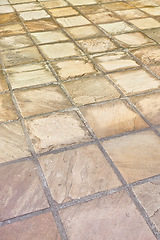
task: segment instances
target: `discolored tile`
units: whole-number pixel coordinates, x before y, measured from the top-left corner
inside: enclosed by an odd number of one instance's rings
[[[39,158],[40,164],[45,176],[53,198],[55,200],[59,203],[67,202],[71,200],[76,199],[102,191],[120,186],[121,184],[101,152],[96,145],[89,145],[91,146],[86,146],[76,149],[63,152],[57,154],[44,156]]]
[[[58,74],[61,80],[66,80],[70,78],[74,78],[91,74],[93,74],[97,73],[97,71],[92,63],[86,58],[75,58],[77,59],[73,59],[65,60],[57,62],[53,62],[51,63],[54,68]]]
[[[141,132],[124,136],[104,142],[103,145],[107,152],[114,162],[127,182],[129,183],[141,180],[146,178],[151,177],[160,173],[159,159],[160,149],[159,150],[160,138],[153,132],[149,130],[147,131]]]
[[[127,9],[129,10],[125,10],[115,11],[116,14],[122,18],[126,20],[130,19],[134,19],[139,18],[148,17],[146,16],[148,15],[143,12],[137,9]]]
[[[14,36],[4,37],[0,38],[0,51],[5,50],[16,49],[26,47],[32,46],[33,44],[33,43],[27,35],[16,35],[18,36]]]
[[[80,80],[72,81],[64,83],[64,86],[72,98],[76,105],[81,105],[98,102],[99,102],[121,97],[120,96],[120,95],[114,87],[103,77],[99,76],[100,77],[96,76],[98,77],[83,78]]]
[[[39,61],[43,61],[43,59],[39,52],[38,51],[36,47],[28,47],[26,48],[13,50],[7,51],[5,51],[1,53],[0,54],[2,61],[6,67],[12,66],[25,64],[27,63],[31,63]]]
[[[155,16],[160,16],[160,7],[151,7],[147,8],[142,8],[140,9],[150,15]]]
[[[4,71],[0,71],[0,92],[7,91],[9,90],[8,87],[5,77],[4,73],[2,72]]]
[[[58,17],[68,16],[77,15],[79,14],[74,8],[70,7],[63,7],[65,8],[60,8],[50,9],[49,12],[50,12],[52,16],[57,18]]]
[[[160,28],[156,28],[158,29],[152,29],[144,30],[144,33],[151,38],[159,43],[160,43]]]
[[[53,30],[58,28],[58,25],[56,23],[49,19],[42,19],[44,20],[33,21],[25,22],[25,25],[29,32],[45,31],[49,30]]]
[[[0,228],[0,235],[2,236],[3,240],[18,240],[16,239],[27,240],[32,239],[37,240],[41,239],[42,240],[49,240],[53,238],[55,240],[60,240],[60,238],[55,222],[51,213],[49,212],[50,213],[45,213],[41,215],[35,216],[31,218],[27,219],[7,225],[4,226]]]
[[[43,10],[38,10],[36,11],[20,12],[20,16],[24,21],[33,20],[41,19],[45,18],[49,18],[50,16],[51,15],[47,14],[47,12]]]
[[[11,97],[9,93],[3,93],[5,94],[0,94],[0,122],[3,122],[17,119],[18,117],[16,113],[16,111],[12,101]]]
[[[21,12],[25,11],[40,10],[42,9],[41,5],[37,2],[32,2],[30,3],[19,4],[13,5],[13,6],[15,10]]]
[[[115,73],[109,74],[110,77],[113,81],[124,93],[124,94],[129,95],[136,94],[141,92],[145,92],[156,89],[160,88],[160,85],[159,80],[154,77],[149,73],[142,69],[138,69],[140,70],[123,71],[125,72]]]
[[[1,14],[0,17],[0,24],[13,23],[15,23],[19,21],[18,16],[14,13],[9,13],[7,14]]]
[[[109,72],[110,71],[125,69],[135,67],[139,66],[138,65],[129,55],[124,52],[120,51],[118,53],[118,51],[116,52],[110,52],[106,54],[99,55],[99,54],[94,56],[93,58],[96,63],[99,66],[103,69],[103,71]]]
[[[121,192],[115,193],[111,195],[100,198],[95,199],[86,203],[80,205],[76,205],[62,210],[60,210],[60,215],[65,228],[70,240],[74,240],[75,239],[80,240],[97,239],[106,240],[106,235],[108,239],[120,240],[118,239],[128,240],[128,236],[130,236],[130,240],[135,240],[133,239],[142,240],[154,240],[156,239],[146,223],[140,214],[132,201],[126,192],[122,191]]]
[[[78,41],[78,42],[84,50],[85,50],[89,53],[103,52],[113,50],[117,48],[117,47],[109,38],[105,37],[100,37],[102,38],[95,38],[83,40]]]
[[[0,139],[0,153],[1,151],[0,163],[6,162],[30,156],[31,154],[29,150],[21,125],[19,122],[11,122],[13,123],[1,124],[0,127],[0,134],[1,132]]]
[[[38,153],[47,151],[66,146],[91,140],[91,138],[88,132],[78,116],[75,112],[67,112],[63,113],[58,113],[43,117],[35,118],[27,120],[26,122],[29,133],[35,148]]]
[[[101,138],[131,131],[133,131],[144,128],[148,127],[148,126],[137,113],[134,112],[131,108],[126,102],[122,100],[118,100],[118,101],[109,102],[105,104],[94,105],[81,108],[81,111],[83,114],[88,123],[95,133],[98,138]]]
[[[35,86],[35,85],[48,83],[55,82],[56,80],[46,64],[42,63],[37,63],[37,64],[21,66],[18,66],[6,69],[8,76],[9,81],[13,89],[24,87]]]
[[[58,0],[54,1],[40,1],[43,6],[47,8],[51,8],[62,7],[69,5],[63,0]]]
[[[60,110],[71,107],[72,106],[71,104],[59,86],[54,86],[50,85],[52,86],[48,86],[37,88],[27,90],[19,91],[14,92],[17,102],[23,117],[28,117],[28,116],[40,114]]]
[[[81,5],[85,5],[96,4],[96,0],[86,0],[88,1],[84,0],[68,0],[68,2],[74,5],[78,5],[76,6]]]
[[[5,5],[0,5],[0,14],[9,13],[14,12],[13,8],[11,7],[13,6]]]
[[[99,29],[92,25],[88,25],[90,26],[81,26],[77,27],[67,28],[67,32],[74,38],[77,39],[81,39],[91,37],[96,37],[104,35]]]
[[[82,16],[73,16],[71,17],[57,18],[58,23],[62,25],[64,27],[72,27],[76,26],[87,25],[91,23],[84,17]]]
[[[4,25],[0,27],[0,37],[5,36],[9,36],[18,34],[22,34],[26,33],[26,32],[21,24],[17,23],[14,24]]]
[[[158,178],[157,180],[153,180],[144,184],[138,186],[134,186],[133,189],[134,192],[139,199],[141,203],[147,212],[149,216],[156,226],[159,231],[160,231],[160,224],[159,220],[160,214],[160,181]]]
[[[94,23],[97,24],[103,23],[112,22],[120,20],[119,17],[114,14],[115,13],[109,12],[102,12],[98,13],[88,14],[87,16],[89,19],[90,20]]]
[[[134,7],[124,2],[116,2],[112,3],[107,3],[102,6],[104,6],[109,10],[113,11],[118,10],[123,10],[130,9],[134,8]]]
[[[160,23],[154,19],[152,18],[144,18],[140,19],[135,19],[128,21],[133,24],[140,29],[147,29],[154,28],[158,28],[160,27]]]
[[[36,169],[35,165],[30,161],[27,161],[1,167],[0,170],[0,193],[1,191],[0,206],[1,209],[0,214],[0,221],[18,216],[36,211],[42,209],[49,207],[48,203],[41,185]]]
[[[126,32],[130,32],[135,31],[135,29],[131,27],[126,23],[124,21],[120,21],[120,22],[111,23],[105,24],[107,23],[98,25],[107,32],[112,35],[121,34]]]

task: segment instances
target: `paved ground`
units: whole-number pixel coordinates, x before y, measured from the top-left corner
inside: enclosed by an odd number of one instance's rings
[[[141,0],[127,1],[105,0],[0,0],[0,57],[1,61],[0,70],[0,240],[138,240],[151,240],[160,239],[160,44],[160,0]]]

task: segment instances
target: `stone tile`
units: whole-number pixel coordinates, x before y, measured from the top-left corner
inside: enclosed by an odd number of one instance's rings
[[[51,63],[54,68],[58,74],[61,80],[66,80],[70,78],[74,78],[97,73],[97,71],[92,63],[86,58],[75,58],[77,59],[73,59],[65,60],[57,62],[53,62]]]
[[[129,183],[141,180],[146,178],[151,177],[160,173],[159,159],[160,149],[159,150],[160,138],[153,132],[149,130],[147,131],[141,132],[124,136],[104,142],[103,145],[107,152],[114,162],[127,182]]]
[[[148,15],[143,12],[137,9],[127,9],[129,10],[125,10],[115,11],[116,14],[122,18],[126,20],[131,19],[139,18],[148,17],[146,16]]]
[[[43,59],[42,56],[41,56],[36,47],[28,47],[26,48],[13,50],[7,51],[5,51],[1,53],[0,54],[2,61],[6,67],[18,65],[22,65],[27,63],[31,63],[44,60]]]
[[[36,32],[31,34],[31,35],[33,39],[38,45],[41,44],[56,42],[65,41],[70,39],[60,30],[54,30],[56,31]]]
[[[31,20],[35,20],[45,18],[49,18],[50,16],[51,15],[47,14],[47,12],[43,10],[39,10],[35,11],[22,12],[20,13],[20,17],[25,21]]]
[[[160,7],[150,7],[148,8],[141,8],[141,10],[149,14],[150,15],[155,16],[159,16],[160,14]]]
[[[50,19],[42,19],[44,20],[33,21],[25,22],[25,25],[28,31],[31,32],[44,31],[57,29],[58,27],[58,25]]]
[[[94,58],[93,58],[97,65],[101,67],[103,71],[108,72],[118,70],[130,68],[135,67],[139,66],[138,65],[129,55],[124,52],[120,51],[118,53],[118,51],[116,52],[110,52],[106,54],[99,55],[95,55]]]
[[[121,34],[126,32],[130,32],[135,31],[135,29],[131,27],[123,21],[119,21],[121,22],[110,23],[106,24],[107,23],[98,25],[107,32],[112,35]]]
[[[156,46],[152,46],[144,48],[140,48],[132,51],[132,54],[136,56],[139,59],[145,64],[147,65],[154,64],[159,64],[160,62],[160,48],[157,44]]]
[[[112,3],[107,3],[102,6],[105,6],[105,8],[112,11],[119,10],[123,10],[130,9],[134,8],[134,7],[124,2],[116,2]]]
[[[159,28],[160,26],[160,22],[159,22],[152,18],[144,18],[140,19],[135,19],[128,21],[133,24],[140,29],[146,29],[155,28]]]
[[[9,90],[8,87],[5,77],[4,73],[2,72],[4,71],[0,71],[0,92],[7,91]]]
[[[14,12],[13,8],[11,6],[7,5],[2,5],[4,6],[0,5],[0,14],[9,13]]]
[[[0,0],[0,5],[5,5],[9,4],[8,0]]]
[[[9,93],[4,93],[6,94],[0,94],[0,122],[3,122],[13,120],[18,118],[17,114],[10,95]]]
[[[53,199],[59,203],[67,202],[74,199],[78,199],[82,197],[113,188],[120,186],[121,184],[99,149],[96,145],[92,145],[86,146],[80,148],[51,155],[44,156],[39,158],[40,164],[45,176],[52,195]]]
[[[71,104],[59,86],[54,86],[50,85],[52,86],[48,86],[37,88],[27,90],[19,91],[14,92],[16,99],[23,117],[27,117],[33,115],[34,115],[51,112],[68,108],[72,106]]]
[[[60,240],[60,238],[55,222],[51,213],[49,212],[50,213],[45,213],[41,215],[35,216],[31,218],[27,219],[7,225],[4,226],[0,228],[0,235],[2,236],[3,240],[18,240],[16,239],[27,240],[32,239],[37,240],[41,239],[42,240],[49,240],[53,238],[55,240]]]
[[[128,236],[130,236],[130,240],[154,240],[156,239],[146,223],[140,214],[132,201],[126,192],[122,191],[111,195],[96,199],[80,205],[76,205],[62,210],[60,210],[60,215],[68,236],[70,240],[79,240],[83,239],[84,240],[92,239],[99,240],[97,239],[106,240],[106,235],[108,239],[120,240],[118,239],[128,240]]]
[[[54,1],[40,1],[43,6],[47,8],[51,8],[62,7],[69,5],[63,0],[58,0]]]
[[[68,28],[66,29],[69,34],[75,39],[82,39],[90,37],[95,37],[102,36],[103,34],[99,29],[92,25],[88,25],[90,26],[83,26]]]
[[[14,24],[4,25],[0,27],[0,37],[5,36],[9,36],[13,35],[22,34],[26,33],[26,32],[21,24],[17,23]]]
[[[35,2],[37,0],[9,0],[11,4],[17,4],[29,2]]]
[[[149,73],[142,69],[138,69],[140,70],[134,70],[117,73],[109,74],[109,76],[118,87],[123,91],[125,95],[129,95],[136,94],[141,92],[145,92],[156,89],[160,88],[160,84],[158,80]]]
[[[153,73],[155,73],[160,79],[160,65],[156,65],[158,66],[153,66],[149,67]]]
[[[78,116],[75,112],[68,112],[64,113],[58,113],[43,117],[35,118],[27,120],[26,122],[29,133],[35,148],[38,153],[47,151],[66,146],[91,140],[91,138],[88,132]]]
[[[95,4],[97,5],[92,5],[88,6],[88,5],[79,6],[77,7],[80,11],[81,12],[85,15],[92,14],[100,13],[103,12],[107,12],[105,8],[104,9],[102,5]]]
[[[116,21],[120,20],[119,17],[117,17],[114,13],[110,12],[102,12],[100,13],[88,14],[87,16],[89,19],[90,20],[94,23],[97,24],[103,23],[107,23]]]
[[[129,2],[136,7],[141,8],[146,7],[150,7],[159,6],[154,2],[156,1],[144,0],[133,0]]]
[[[57,18],[58,17],[68,16],[77,15],[79,14],[74,8],[70,7],[63,7],[65,8],[60,8],[50,9],[49,12],[50,12],[52,16]]]
[[[13,23],[15,23],[19,21],[19,20],[16,14],[14,13],[10,13],[6,14],[1,14],[0,17],[0,24]]]
[[[74,5],[78,5],[76,6],[81,5],[85,5],[96,4],[97,3],[96,0],[86,0],[88,1],[84,0],[68,0],[68,2]]]
[[[129,33],[117,35],[115,37],[121,44],[122,45],[125,47],[136,47],[145,45],[149,44],[154,43],[152,40],[140,32],[135,32],[133,33]]]
[[[44,54],[47,59],[52,59],[68,57],[72,56],[76,56],[81,55],[81,51],[80,50],[75,44],[71,42],[66,42],[68,43],[61,43],[49,44],[40,46],[40,48]]]
[[[155,28],[157,29],[152,29],[144,30],[144,33],[151,38],[159,43],[160,43],[160,28]]]
[[[0,203],[1,208],[0,215],[0,221],[18,216],[36,211],[42,209],[49,207],[49,206],[40,182],[35,165],[30,161],[22,162],[6,166],[0,168],[0,190],[1,194]]]
[[[79,26],[91,24],[90,23],[85,17],[81,16],[73,16],[71,17],[57,18],[58,23],[62,25],[64,27],[70,27]]]
[[[117,91],[105,78],[100,76],[95,76],[97,77],[83,78],[80,80],[72,81],[64,83],[64,86],[72,98],[76,105],[82,105],[86,104],[99,102],[108,100],[121,97],[120,96],[120,95]]]
[[[99,139],[100,138],[101,138],[127,132],[136,130],[148,127],[148,125],[142,120],[140,116],[136,114],[126,102],[121,100],[110,102],[109,102],[105,104],[94,105],[81,108],[81,111],[83,114],[88,123],[93,130]]]
[[[4,37],[0,38],[0,51],[5,50],[16,49],[26,47],[32,46],[33,44],[33,43],[27,35],[16,35],[18,36],[14,36]]]
[[[160,181],[159,179],[137,186],[136,185],[133,189],[134,192],[137,196],[151,219],[155,224],[158,230],[160,231],[160,224],[159,220],[160,214]]]
[[[132,97],[131,100],[142,113],[152,124],[156,125],[160,124],[160,111],[159,106],[160,98],[160,94],[158,91],[157,93],[151,94],[141,95],[143,96]]]
[[[24,87],[35,86],[35,85],[48,83],[55,82],[56,80],[46,64],[42,63],[37,63],[37,64],[21,66],[18,66],[6,69],[8,76],[9,81],[13,89]]]
[[[0,127],[0,133],[1,131],[0,140],[0,153],[1,151],[0,163],[6,162],[18,159],[25,157],[27,157],[31,155],[29,151],[27,143],[20,123],[18,122],[11,122],[13,123],[1,124]]]
[[[32,3],[19,4],[13,5],[13,6],[15,10],[20,12],[23,11],[28,11],[37,10],[41,10],[42,8],[40,4],[36,2],[30,2]]]
[[[78,42],[84,50],[85,50],[89,53],[103,52],[113,50],[117,48],[117,47],[109,38],[105,37],[100,37],[102,38],[95,38],[83,40],[78,41]]]

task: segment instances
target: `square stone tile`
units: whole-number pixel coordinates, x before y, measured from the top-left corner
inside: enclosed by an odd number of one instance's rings
[[[91,146],[86,146],[76,149],[63,152],[57,154],[44,156],[39,158],[40,164],[45,176],[52,195],[53,199],[59,203],[67,202],[74,199],[78,199],[82,197],[113,188],[120,186],[121,184],[99,149],[96,145],[89,145]]]
[[[107,3],[102,6],[104,6],[109,10],[113,11],[118,10],[123,10],[130,9],[134,8],[134,7],[124,2],[116,2],[112,3]]]
[[[43,44],[48,43],[57,42],[69,40],[69,38],[60,30],[54,30],[56,31],[36,32],[31,34],[32,37],[35,43],[39,45],[39,44]]]
[[[91,24],[90,23],[85,17],[81,16],[73,16],[71,17],[57,18],[58,23],[62,25],[64,27],[70,27],[79,26]]]
[[[160,28],[155,28],[157,29],[152,29],[144,30],[144,33],[151,38],[159,43],[160,43]]]
[[[50,15],[48,14],[47,13],[45,10],[38,10],[36,11],[32,11],[20,12],[20,16],[24,21],[33,20],[41,19],[46,18],[50,18]]]
[[[16,113],[16,110],[13,104],[11,97],[9,93],[4,93],[6,94],[0,94],[0,122],[4,122],[17,119],[18,117]]]
[[[51,86],[48,86],[37,88],[27,90],[19,91],[14,92],[17,102],[23,117],[26,117],[39,114],[61,110],[67,108],[72,107],[71,103],[69,101],[59,86],[55,86],[49,85]]]
[[[37,117],[32,119],[28,119],[26,122],[29,133],[35,148],[38,153],[39,153],[55,149],[62,147],[66,147],[67,145],[71,145],[91,140],[89,133],[80,119],[76,113],[77,112],[67,112],[63,113],[58,113],[50,115],[43,117]]]
[[[11,122],[13,123],[1,124],[0,127],[0,153],[1,151],[0,163],[6,162],[22,158],[27,157],[31,155],[29,151],[28,147],[23,131],[20,123],[18,122]]]
[[[69,5],[63,0],[49,1],[42,1],[40,0],[41,3],[44,7],[49,8],[63,7]]]
[[[15,10],[21,12],[25,11],[40,10],[42,9],[42,7],[39,3],[35,2],[31,2],[31,3],[18,4],[14,5],[13,6]]]
[[[160,16],[160,7],[151,7],[147,8],[141,8],[141,10],[149,14],[149,15],[156,16]]]
[[[34,86],[36,85],[54,82],[56,81],[55,77],[53,75],[46,64],[42,63],[37,63],[37,64],[21,66],[18,66],[6,69],[8,76],[9,81],[13,89],[24,87]]]
[[[129,55],[124,52],[120,51],[118,52],[119,51],[115,52],[110,52],[106,54],[96,55],[93,58],[97,65],[101,67],[103,71],[108,72],[113,71],[130,68],[135,67],[139,66],[138,65]]]
[[[66,29],[69,34],[75,39],[82,39],[90,37],[97,37],[105,35],[103,34],[104,33],[99,30],[99,29],[92,25],[88,25],[90,26],[83,26],[68,28]]]
[[[81,80],[71,81],[64,83],[64,86],[72,98],[76,105],[81,105],[99,102],[108,100],[121,97],[120,96],[120,95],[117,91],[105,78],[100,76],[95,76],[97,77],[82,78]]]
[[[41,215],[35,216],[34,217],[10,224],[0,227],[0,235],[2,236],[3,240],[18,240],[16,239],[27,240],[32,239],[37,240],[41,239],[42,240],[48,240],[52,239],[59,240],[61,239],[58,232],[55,222],[51,213],[49,212],[50,213],[45,213]]]
[[[13,50],[1,52],[0,55],[1,58],[3,63],[4,63],[5,67],[13,66],[17,65],[21,65],[25,64],[30,63],[41,61],[43,61],[43,59],[36,47],[29,47],[25,48]]]
[[[159,145],[160,143],[160,138],[152,131],[148,130],[148,131],[141,132],[124,136],[104,142],[103,145],[107,152],[114,162],[127,182],[129,183],[141,180],[146,178],[151,177],[160,173],[159,157],[160,151]]]
[[[160,214],[160,180],[158,179],[138,186],[134,186],[133,189],[134,192],[139,199],[141,203],[147,212],[149,216],[156,226],[159,231],[160,231],[160,224],[159,220]]]
[[[25,22],[25,25],[28,31],[31,32],[44,31],[53,30],[58,28],[58,25],[50,19],[42,19],[44,20],[33,21]]]
[[[89,53],[103,52],[113,50],[117,48],[117,47],[109,38],[105,37],[100,37],[98,38],[86,39],[78,41],[78,42],[82,48],[88,52]]]
[[[93,14],[104,12],[108,12],[105,8],[104,9],[102,5],[94,4],[96,5],[89,5],[91,6],[85,5],[76,7],[80,10],[80,13],[81,11],[84,15]]]
[[[0,38],[0,51],[5,50],[16,49],[26,47],[32,46],[33,44],[33,43],[27,35],[16,35],[18,36],[14,36],[4,37]]]
[[[155,42],[153,41],[149,38],[140,32],[135,32],[133,33],[129,33],[117,35],[115,37],[121,44],[122,45],[125,47],[136,47],[146,45],[153,43]]]
[[[141,92],[145,92],[156,89],[160,88],[160,84],[159,80],[154,77],[149,73],[142,69],[138,69],[140,70],[123,71],[125,72],[115,73],[109,74],[109,76],[118,87],[123,91],[125,95],[129,95],[136,94]]]
[[[0,14],[9,13],[14,12],[13,8],[11,6],[7,5],[0,5]]]
[[[86,0],[88,1],[84,0],[68,0],[68,2],[74,5],[78,5],[76,6],[81,5],[85,5],[96,4],[97,3],[96,0]]]
[[[8,87],[5,77],[4,73],[2,72],[4,71],[0,71],[0,92],[7,91],[9,90]]]
[[[100,198],[95,199],[86,203],[80,205],[76,205],[62,210],[60,210],[60,215],[68,236],[70,240],[80,240],[97,239],[106,240],[106,235],[108,239],[121,240],[119,239],[128,240],[128,235],[130,240],[156,240],[153,234],[133,203],[126,192],[122,191],[111,195]]]
[[[133,24],[140,29],[146,29],[155,28],[159,28],[160,26],[160,22],[159,22],[154,19],[150,17],[150,18],[135,19],[128,21]]]
[[[58,17],[68,16],[77,15],[79,14],[74,8],[70,7],[63,7],[65,8],[60,8],[50,9],[49,12],[50,12],[52,16],[57,18]]]
[[[98,72],[95,68],[93,64],[86,58],[78,58],[74,59],[70,59],[56,62],[51,62],[52,65],[59,76],[61,80],[67,80],[67,79],[79,77],[87,75],[92,75]]]
[[[136,7],[140,8],[147,7],[151,7],[158,6],[158,3],[157,5],[155,1],[145,0],[133,0],[129,2]]]
[[[7,14],[1,14],[0,17],[0,24],[13,23],[15,23],[19,21],[18,16],[14,13],[9,13]]]
[[[121,34],[126,32],[130,32],[135,31],[135,29],[131,27],[123,21],[118,22],[105,24],[103,24],[98,25],[108,33],[112,35]]]
[[[5,36],[9,36],[13,35],[22,34],[26,33],[26,32],[21,24],[17,23],[14,24],[4,25],[0,27],[0,37]]]
[[[160,94],[158,91],[157,93],[149,94],[144,95],[130,98],[131,100],[142,113],[152,124],[156,125],[160,124],[160,110],[159,106],[160,100]]]
[[[126,20],[130,19],[134,19],[139,18],[148,17],[146,16],[148,15],[143,12],[137,9],[127,9],[129,10],[125,10],[115,11],[115,15],[116,14],[122,18]]]
[[[114,13],[110,12],[105,11],[107,12],[102,12],[98,13],[88,14],[87,16],[89,19],[90,20],[94,23],[97,24],[103,23],[112,22],[120,20],[118,16],[117,17]]]
[[[132,131],[148,127],[148,125],[142,120],[140,116],[136,114],[126,102],[122,100],[117,100],[119,101],[114,101],[103,104],[88,106],[81,108],[81,112],[82,112],[89,125],[93,130],[98,138],[101,138],[118,134]]]
[[[48,203],[39,179],[35,165],[30,160],[25,162],[21,162],[14,164],[6,166],[0,168],[0,190],[1,194],[0,203],[1,208],[0,215],[0,221],[19,216],[25,214],[33,212],[49,207]]]
[[[9,0],[11,4],[17,4],[29,2],[35,2],[37,0]]]
[[[156,65],[158,66],[153,66],[149,67],[153,73],[155,73],[160,79],[160,65]]]
[[[55,59],[67,57],[73,56],[77,56],[81,55],[81,51],[75,44],[71,42],[66,42],[68,43],[57,43],[44,45],[40,46],[40,48],[47,59]]]
[[[8,0],[0,0],[0,5],[5,5],[9,4]]]

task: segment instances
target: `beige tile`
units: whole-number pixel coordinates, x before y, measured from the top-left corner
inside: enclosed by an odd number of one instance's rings
[[[143,12],[137,9],[127,9],[129,10],[125,10],[115,11],[116,14],[122,18],[126,20],[131,19],[139,18],[148,17],[146,16],[148,15]]]
[[[60,238],[55,222],[51,213],[49,212],[50,213],[45,213],[41,215],[35,216],[34,217],[10,224],[4,226],[0,228],[0,235],[2,236],[3,240],[15,240],[19,239],[24,240],[28,240],[32,239],[37,240],[41,239],[42,240],[49,240],[53,238],[55,240],[60,240]]]
[[[37,0],[9,0],[11,4],[17,4],[29,2],[35,2]]]
[[[9,81],[13,89],[24,87],[35,86],[35,85],[48,83],[55,82],[56,80],[46,64],[42,63],[37,63],[37,64],[21,66],[17,66],[15,67],[9,68],[5,71],[7,71]]]
[[[27,35],[17,35],[19,36],[14,36],[4,37],[0,38],[0,51],[4,50],[15,49],[26,47],[32,46],[33,44],[33,43]]]
[[[84,78],[80,80],[72,81],[64,83],[64,86],[72,98],[76,105],[82,105],[86,104],[99,102],[108,100],[121,97],[120,96],[120,95],[114,87],[103,77],[99,76],[100,77],[96,77]]]
[[[82,16],[73,16],[71,17],[57,18],[58,23],[62,25],[64,27],[72,27],[76,26],[87,25],[91,23],[84,17]]]
[[[109,38],[105,37],[100,37],[102,38],[95,38],[83,40],[78,41],[78,42],[84,50],[85,50],[89,53],[103,52],[113,50],[117,48],[117,47]]]
[[[118,239],[128,240],[128,235],[130,240],[154,240],[156,239],[146,223],[140,214],[132,201],[126,192],[122,191],[111,195],[100,198],[95,199],[86,203],[80,205],[76,205],[62,210],[60,210],[60,215],[65,228],[70,240],[80,240],[97,239],[106,240],[106,235],[108,239],[120,240]]]
[[[5,36],[9,36],[13,35],[26,33],[26,32],[21,24],[17,23],[14,24],[4,25],[0,27],[0,37]]]
[[[91,140],[91,138],[88,132],[78,116],[75,112],[67,112],[65,113],[58,113],[54,114],[44,117],[34,118],[26,121],[27,126],[31,138],[35,148],[38,153],[43,152],[66,146]]]
[[[8,90],[8,86],[6,81],[5,76],[3,72],[4,71],[0,71],[0,92],[7,91]]]
[[[1,194],[0,203],[1,208],[0,215],[0,221],[15,217],[40,210],[49,207],[48,203],[39,179],[35,165],[30,160],[25,162],[21,162],[14,164],[6,166],[0,168],[0,190]]]
[[[7,51],[5,51],[1,53],[0,54],[2,61],[6,67],[18,65],[22,65],[23,64],[36,62],[41,61],[43,60],[42,56],[41,56],[36,47],[28,47],[26,48],[13,50]]]
[[[11,122],[13,123],[1,124],[0,127],[0,131],[1,135],[0,136],[0,153],[1,151],[0,163],[6,162],[22,158],[27,157],[31,155],[29,151],[28,147],[23,131],[20,123],[18,122]]]
[[[63,58],[65,57],[76,56],[81,55],[81,51],[80,50],[74,43],[70,42],[68,44],[68,42],[66,43],[61,43],[49,44],[41,46],[40,47],[40,48],[48,60],[49,59]]]
[[[98,138],[101,138],[127,132],[136,130],[148,127],[148,125],[142,120],[140,116],[136,114],[126,102],[121,100],[110,102],[109,102],[105,104],[94,105],[81,108],[81,111],[83,114],[88,123],[95,133]]]
[[[121,22],[110,23],[106,24],[107,23],[98,25],[107,32],[112,35],[121,34],[127,32],[131,32],[135,30],[135,29],[131,27],[123,21],[119,21]]]
[[[31,32],[44,31],[57,29],[58,27],[58,25],[50,19],[42,19],[44,20],[33,21],[25,22],[25,25],[28,31]]]
[[[54,68],[58,74],[61,80],[66,80],[70,78],[74,78],[87,75],[94,74],[98,72],[95,68],[93,64],[86,58],[77,58],[75,59],[71,59],[57,62],[53,62],[51,63]]]
[[[0,122],[3,122],[17,119],[18,117],[16,113],[16,111],[12,101],[11,97],[9,93],[4,93],[6,94],[0,94]]]
[[[78,6],[78,8],[80,11],[81,12],[85,15],[92,14],[100,13],[103,12],[107,12],[105,8],[104,9],[102,5],[94,4],[96,5],[92,5],[88,6],[89,5]]]
[[[0,9],[0,14],[9,13],[14,12],[13,8],[11,6],[7,5],[3,5],[3,7],[1,4]]]
[[[160,88],[160,85],[159,80],[158,80],[149,73],[142,69],[138,69],[140,70],[133,70],[129,71],[129,70],[124,72],[118,73],[109,74],[109,76],[118,87],[123,91],[125,95],[129,95],[136,94],[141,92],[145,92],[156,89]]]
[[[41,5],[39,3],[35,2],[30,2],[32,3],[19,4],[13,5],[13,6],[16,11],[21,11],[19,12],[24,11],[38,10],[42,9]]]
[[[124,2],[116,2],[112,3],[107,3],[102,6],[104,6],[109,10],[113,11],[118,10],[123,10],[130,9],[134,8],[134,7]]]
[[[155,73],[160,79],[160,65],[156,65],[158,66],[151,66],[150,68],[153,73]]]
[[[20,21],[19,20],[16,14],[14,13],[8,13],[6,14],[1,14],[0,17],[0,24],[13,23]]]
[[[137,27],[141,29],[146,29],[155,28],[159,28],[160,26],[160,22],[159,22],[152,18],[144,18],[140,19],[135,19],[128,21],[133,24]]]
[[[131,4],[139,8],[146,7],[150,7],[159,6],[154,2],[156,1],[144,0],[134,0],[130,1]]]
[[[0,5],[5,5],[9,4],[8,0],[0,0]]]
[[[47,12],[43,10],[39,10],[35,11],[21,12],[20,15],[21,18],[26,21],[31,20],[35,20],[45,18],[49,18],[50,16],[51,15],[47,14]]]
[[[74,8],[70,7],[63,7],[65,8],[60,8],[50,9],[49,12],[50,12],[52,16],[57,18],[58,17],[68,16],[77,15],[79,14]]]
[[[116,51],[118,52],[110,52],[106,54],[99,55],[95,55],[94,58],[93,58],[97,65],[98,64],[102,69],[102,70],[107,72],[117,70],[125,69],[135,67],[139,66],[138,65],[129,55],[124,52]]]
[[[116,187],[120,186],[121,184],[101,152],[96,145],[92,145],[88,146],[84,146],[84,147],[68,151],[62,152],[58,154],[44,156],[39,158],[40,163],[45,176],[53,198],[55,200],[59,203],[67,202],[74,199],[79,199],[79,198]]]
[[[159,43],[160,43],[160,28],[155,28],[157,29],[152,29],[144,30],[144,33],[151,38]]]
[[[141,10],[153,16],[159,16],[160,14],[160,7],[150,7],[148,8],[141,8]]]
[[[37,88],[21,91],[16,91],[15,94],[16,99],[21,112],[23,117],[28,117],[28,116],[40,114],[60,110],[71,107],[72,106],[71,104],[59,86],[54,86],[50,85],[52,86],[47,86],[39,88]]]
[[[160,151],[159,145],[160,143],[160,139],[154,132],[150,131],[145,131],[114,139],[104,142],[103,145],[109,155],[120,171],[122,175],[128,183],[134,182],[143,179],[156,175],[160,173],[159,157]]]
[[[63,0],[58,0],[54,1],[40,1],[43,6],[47,8],[51,8],[62,7],[69,5]]]
[[[87,16],[89,19],[90,20],[94,23],[97,24],[103,23],[112,22],[120,20],[119,17],[114,14],[115,13],[109,12],[102,12],[98,13],[88,14]]]
[[[149,216],[156,226],[159,231],[160,231],[160,224],[159,220],[160,214],[160,181],[159,179],[137,186],[136,185],[133,189],[134,193],[136,194],[143,206],[147,212]]]
[[[66,29],[67,31],[73,38],[77,39],[81,39],[91,37],[95,37],[102,36],[103,34],[99,29],[92,25],[88,25],[90,26],[83,26],[68,28]]]
[[[96,4],[97,3],[96,0],[86,0],[88,1],[84,0],[68,0],[68,2],[74,5],[85,5]]]

